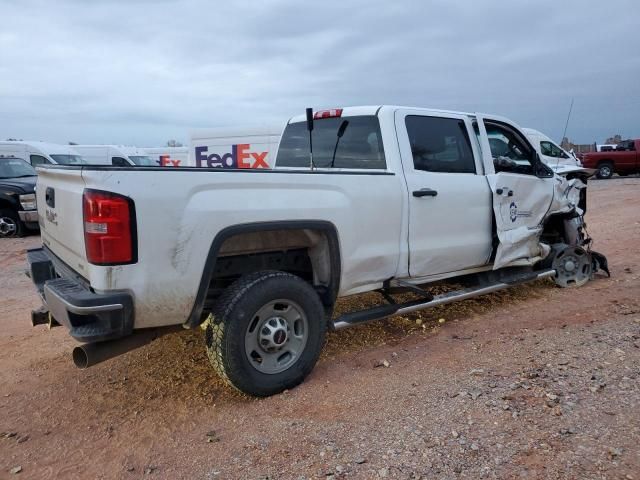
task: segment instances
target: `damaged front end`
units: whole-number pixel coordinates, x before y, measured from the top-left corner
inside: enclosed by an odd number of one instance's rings
[[[587,182],[589,175],[584,169],[577,169],[564,175],[556,175],[556,182],[554,190],[554,197],[549,212],[544,221],[540,242],[551,247],[549,253],[541,263],[543,267],[550,267],[556,271],[555,281],[560,287],[580,286],[585,284],[600,270],[610,276],[607,259],[604,255],[591,249],[592,239],[588,234],[584,217],[587,206]]]
[[[500,203],[495,204],[497,235],[499,241],[494,269],[510,266],[535,265],[536,268],[551,268],[556,271],[555,280],[556,284],[562,287],[580,286],[585,284],[600,270],[610,276],[607,259],[604,255],[591,249],[592,239],[588,234],[584,217],[587,207],[587,181],[592,172],[582,168],[574,168],[555,175],[551,178],[543,180],[544,183],[553,182],[552,199],[546,211],[542,211],[542,190],[528,192],[539,197],[539,202],[535,206],[539,211],[534,211],[522,222],[501,222],[498,216],[500,212]],[[510,213],[512,221],[514,217],[512,201]],[[504,213],[504,203],[501,208]]]

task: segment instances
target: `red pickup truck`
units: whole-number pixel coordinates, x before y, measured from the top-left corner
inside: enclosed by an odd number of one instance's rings
[[[597,177],[603,179],[607,179],[612,177],[614,173],[624,176],[635,173],[640,173],[640,158],[638,154],[640,151],[640,139],[634,140],[625,140],[619,143],[615,150],[603,152],[592,152],[584,154],[582,161],[583,167],[597,169]]]

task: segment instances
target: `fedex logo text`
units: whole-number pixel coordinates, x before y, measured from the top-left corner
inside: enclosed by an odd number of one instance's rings
[[[161,166],[168,166],[170,165],[176,167],[180,165],[181,161],[182,160],[174,160],[170,158],[170,155],[160,155],[159,157],[159,161],[155,161]]]
[[[238,144],[232,146],[232,152],[221,155],[214,153],[207,155],[208,150],[208,146],[201,146],[195,147],[195,151],[196,167],[218,168],[243,169],[270,168],[266,162],[267,152],[250,152],[251,144]]]

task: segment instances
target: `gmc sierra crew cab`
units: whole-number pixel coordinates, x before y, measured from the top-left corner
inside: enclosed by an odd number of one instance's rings
[[[582,160],[583,166],[587,168],[597,169],[597,177],[603,179],[609,179],[616,173],[621,176],[625,176],[629,174],[640,173],[640,139],[634,140],[626,140],[617,145],[614,150],[584,153]]]
[[[606,269],[606,257],[590,250],[584,223],[587,171],[578,167],[560,177],[544,164],[522,130],[512,122],[499,116],[392,106],[364,106],[311,112],[292,118],[283,130],[273,169],[186,168],[176,169],[99,166],[55,166],[39,169],[37,200],[43,247],[29,252],[30,274],[45,304],[31,315],[33,324],[64,325],[81,345],[72,352],[76,365],[86,367],[142,345],[159,335],[180,328],[204,328],[208,358],[227,383],[250,395],[267,396],[298,385],[316,364],[328,329],[338,329],[484,294],[540,278],[553,277],[559,286],[576,286],[587,282],[598,268]],[[380,293],[381,304],[362,310],[333,315],[337,298],[372,291]],[[459,287],[441,295],[432,295],[428,284],[448,280]],[[397,293],[409,293],[410,300],[394,298]]]

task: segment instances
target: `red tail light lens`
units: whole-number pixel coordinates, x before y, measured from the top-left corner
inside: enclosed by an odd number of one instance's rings
[[[86,189],[83,195],[83,208],[85,244],[87,259],[90,263],[98,265],[112,265],[133,263],[137,262],[137,246],[134,203],[130,198],[114,193],[96,190]]]

